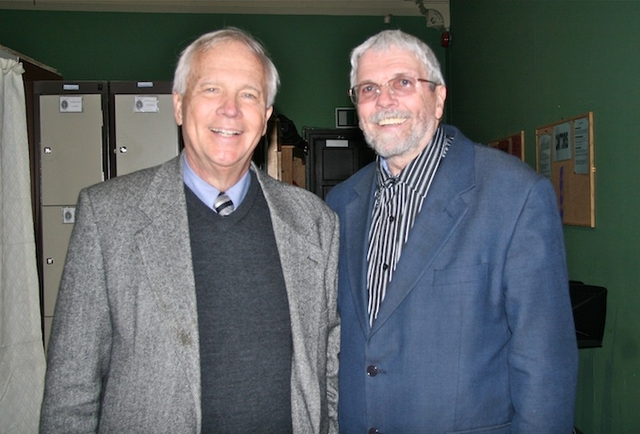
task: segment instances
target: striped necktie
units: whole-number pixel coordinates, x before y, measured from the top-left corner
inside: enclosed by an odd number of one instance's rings
[[[226,216],[234,211],[234,207],[233,203],[225,192],[220,192],[214,203],[214,207],[217,213],[222,216]]]

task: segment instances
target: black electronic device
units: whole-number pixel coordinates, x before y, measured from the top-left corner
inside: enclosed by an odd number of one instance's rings
[[[570,281],[570,294],[573,312],[578,348],[593,348],[602,347],[606,315],[606,309],[607,289],[599,286],[588,285],[578,281]]]

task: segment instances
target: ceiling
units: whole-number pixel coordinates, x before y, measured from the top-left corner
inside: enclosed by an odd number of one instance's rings
[[[252,0],[0,0],[0,9],[43,10],[136,12],[206,13],[241,14],[323,15],[399,16],[417,16],[424,15],[430,27],[449,27],[449,0]]]

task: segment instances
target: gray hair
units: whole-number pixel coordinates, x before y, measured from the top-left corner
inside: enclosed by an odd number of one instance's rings
[[[416,37],[403,32],[399,30],[385,30],[371,37],[353,50],[351,54],[351,67],[350,80],[351,86],[356,86],[357,72],[360,59],[363,54],[370,50],[378,52],[383,52],[388,50],[392,47],[396,47],[413,53],[420,62],[424,65],[427,75],[426,79],[431,81],[438,85],[445,85],[445,83],[438,59],[430,47],[425,43]]]
[[[202,53],[210,49],[223,42],[232,41],[243,43],[252,53],[256,55],[263,67],[265,74],[267,88],[265,98],[268,107],[273,105],[280,81],[279,75],[264,46],[248,33],[240,29],[233,27],[228,27],[223,29],[205,34],[201,36],[184,49],[178,61],[174,75],[173,86],[173,91],[183,96],[187,89],[188,80],[192,70],[194,57],[198,54]]]

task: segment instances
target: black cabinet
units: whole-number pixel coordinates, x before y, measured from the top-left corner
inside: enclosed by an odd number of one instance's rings
[[[305,132],[305,139],[307,143],[306,182],[307,189],[313,192],[323,199],[333,186],[348,178],[358,170],[375,159],[375,153],[366,143],[360,128],[346,129],[323,129],[307,128]]]

